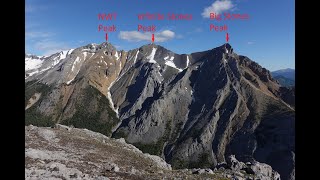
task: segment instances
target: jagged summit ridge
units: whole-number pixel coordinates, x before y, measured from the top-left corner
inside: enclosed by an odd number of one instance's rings
[[[149,60],[149,62],[154,63],[164,64],[168,66],[172,67],[180,71],[187,68],[193,62],[191,54],[177,54],[159,45],[151,43],[144,45],[139,48],[131,50],[127,52],[134,51],[140,53],[145,53],[143,56]],[[47,62],[54,61],[56,56],[60,56],[63,55],[59,60],[67,59],[67,56],[70,56],[74,50],[79,51],[86,53],[93,53],[95,54],[101,51],[104,51],[104,55],[116,56],[118,60],[120,52],[126,52],[122,50],[117,50],[111,43],[107,42],[100,43],[102,44],[91,43],[81,47],[67,51],[63,51],[53,54],[49,56],[45,56],[39,57],[34,55],[32,56],[34,60],[40,59],[48,61]],[[40,70],[41,71],[26,71],[26,77],[30,78],[33,75],[37,75],[35,74],[44,72]],[[26,56],[26,70],[31,70],[27,68],[32,64],[40,65],[40,62],[28,62],[27,59],[31,57]],[[224,46],[228,48],[225,48],[225,52],[232,51],[230,44],[225,44],[217,48],[221,48]],[[45,70],[53,68],[53,66],[57,64],[57,60],[54,64],[45,68]],[[68,53],[64,56],[63,53]],[[88,57],[85,54],[84,57]],[[71,57],[71,59],[77,59]],[[128,56],[125,58],[128,59]],[[138,54],[135,55],[138,56]]]

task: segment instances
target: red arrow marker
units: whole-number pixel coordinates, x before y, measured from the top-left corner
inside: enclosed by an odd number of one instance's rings
[[[154,44],[154,34],[152,34],[152,41]]]
[[[229,39],[229,36],[227,32],[226,36],[226,40],[228,43]]]
[[[108,40],[108,33],[107,32],[105,37],[107,42]]]

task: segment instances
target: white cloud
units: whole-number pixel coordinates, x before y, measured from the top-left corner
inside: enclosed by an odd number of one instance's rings
[[[147,32],[143,33],[138,31],[120,31],[119,36],[117,36],[121,39],[133,42],[146,41],[151,41],[152,34],[151,32]],[[157,33],[154,33],[155,38],[155,42],[164,42],[172,39],[175,37],[175,33],[173,31],[167,30],[162,31]]]
[[[256,42],[252,41],[248,41],[247,43],[248,45],[252,45]]]
[[[215,0],[217,1],[213,2],[211,6],[205,8],[202,13],[201,15],[205,18],[210,18],[210,13],[215,13],[219,14],[225,11],[231,10],[236,6],[230,1],[232,0]]]
[[[32,5],[28,3],[27,5],[26,3],[25,9],[25,13],[32,13],[45,10],[49,8],[48,7],[43,5],[36,5],[32,4]]]
[[[38,50],[44,53],[41,54],[46,56],[54,53],[59,52],[65,50],[71,49],[66,43],[54,41],[55,40],[46,39],[38,41],[34,45],[34,49]]]
[[[114,46],[116,49],[120,49],[122,47],[118,45],[114,45]]]
[[[57,41],[55,37],[56,34],[52,32],[35,31],[34,28],[29,28],[30,30],[26,29],[25,34],[25,42],[26,50],[24,50],[29,52],[31,49],[33,53],[36,52],[38,56],[39,55],[51,55],[51,54],[65,50],[71,49],[70,46],[63,42]]]
[[[25,34],[25,38],[29,40],[30,39],[45,38],[47,38],[53,36],[54,34],[50,32],[46,32],[34,31],[26,31]]]

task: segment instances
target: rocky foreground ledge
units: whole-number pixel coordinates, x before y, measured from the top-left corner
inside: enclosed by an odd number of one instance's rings
[[[160,157],[144,153],[132,145],[126,143],[124,139],[116,139],[110,138],[101,134],[84,129],[73,128],[57,124],[54,128],[36,127],[31,125],[25,127],[25,179],[95,179],[99,180],[116,179],[218,179],[250,180],[259,179],[264,180],[275,179],[280,180],[279,174],[273,170],[269,165],[257,162],[251,163],[244,163],[237,161],[234,156],[230,156],[225,164],[221,164],[219,168],[211,169],[188,169],[172,170],[171,165],[167,163]]]

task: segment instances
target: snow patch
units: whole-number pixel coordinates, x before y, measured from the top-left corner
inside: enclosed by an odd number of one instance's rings
[[[35,74],[36,74],[40,71],[37,70],[35,71],[34,71],[30,73],[27,73],[30,75],[27,77],[25,77],[25,79],[34,75]]]
[[[138,50],[135,56],[135,58],[133,64],[135,64],[137,59],[138,53],[139,55],[139,50]]]
[[[30,70],[39,68],[42,64],[43,63],[43,59],[42,61],[39,57],[39,59],[35,59],[31,58],[27,57],[29,58],[25,58],[25,70]]]
[[[187,56],[187,65],[186,65],[188,68],[189,64],[189,56]]]
[[[41,68],[42,64],[43,64],[44,60],[43,58],[47,58],[45,56],[39,57],[40,56],[36,56],[36,58],[29,57],[25,58],[25,69],[26,71],[30,70],[37,69]],[[42,72],[51,68],[55,66],[62,60],[66,58],[68,54],[69,54],[75,49],[69,49],[71,50],[62,51],[51,60],[51,65],[46,68],[39,71],[39,70],[34,71],[34,72],[28,74],[34,75],[32,74],[34,74]]]
[[[62,60],[66,58],[68,51],[63,51],[58,55],[60,56],[58,56],[53,59],[53,63],[52,63],[51,67],[54,67],[56,65]]]
[[[60,59],[65,59],[68,54],[69,50],[65,50],[67,51],[62,51],[59,55],[59,59],[62,60]]]
[[[51,66],[48,67],[43,69],[37,72],[40,73],[41,73],[53,67]]]
[[[157,74],[159,74],[154,76],[157,78],[158,82],[162,83],[164,79],[160,72],[158,71],[157,70]]]
[[[77,57],[73,64],[71,71],[74,71],[75,65],[79,62],[80,58],[78,57]]]
[[[173,62],[174,61],[166,61],[165,64],[178,70],[179,70],[180,73],[182,70],[182,69],[177,68]]]
[[[85,59],[88,53],[86,52],[82,53],[84,54],[84,59]]]
[[[70,49],[67,53],[67,55],[70,55],[74,50],[75,49]]]
[[[119,56],[117,50],[115,54],[116,60],[119,60],[120,57]]]
[[[73,72],[76,66],[76,64],[77,66],[79,62],[80,64],[80,59],[78,56],[73,63],[71,70],[71,72]],[[80,70],[80,66],[77,71],[73,77],[73,78],[66,82],[68,86],[72,81],[73,81],[79,72]]]
[[[67,84],[68,85],[75,79],[73,78],[65,83]]]
[[[157,63],[154,59],[154,58],[157,48],[153,48],[151,54],[146,58],[149,59],[149,63]]]
[[[180,71],[179,72],[183,71],[182,70],[182,69],[177,68],[173,61],[174,60],[174,56],[170,57],[170,58],[169,60],[169,56],[167,56],[163,59],[167,62],[165,62],[166,65],[174,68]]]
[[[110,89],[113,85],[115,82],[114,80],[109,86],[108,88],[107,97],[110,103],[110,107],[116,112],[116,116],[119,118],[118,108],[117,110],[116,108],[115,110],[114,105],[110,91]]]
[[[177,69],[175,65],[172,61],[166,61],[165,64],[169,66]]]

